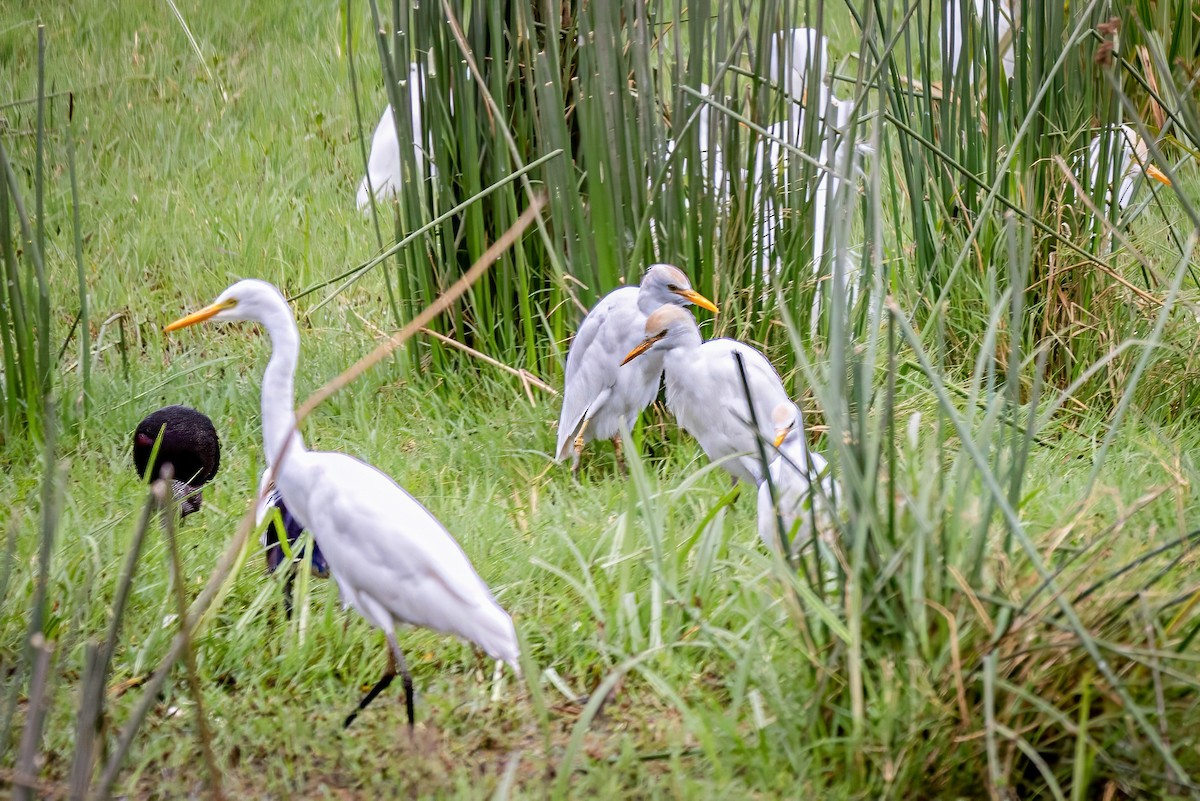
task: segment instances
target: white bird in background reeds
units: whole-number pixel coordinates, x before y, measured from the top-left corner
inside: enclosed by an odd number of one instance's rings
[[[691,287],[688,277],[675,266],[657,263],[646,270],[640,286],[620,287],[606,295],[586,316],[572,342],[566,359],[563,404],[559,420],[555,459],[560,461],[573,452],[572,471],[577,474],[584,445],[591,440],[612,438],[620,461],[620,427],[622,419],[629,428],[644,408],[657,396],[663,372],[662,355],[656,354],[635,366],[622,366],[622,358],[640,341],[647,317],[661,306],[695,304],[714,313],[718,313],[718,307]]]
[[[389,477],[367,463],[341,452],[308,451],[294,425],[294,378],[299,352],[299,332],[288,304],[274,285],[258,280],[243,280],[226,289],[212,304],[165,327],[168,332],[208,320],[257,322],[266,329],[273,348],[263,379],[261,397],[263,434],[266,452],[281,460],[276,466],[275,483],[292,514],[319,544],[346,605],[354,607],[369,623],[383,631],[389,647],[389,667],[345,721],[346,727],[400,673],[404,685],[407,719],[411,729],[415,720],[412,679],[395,635],[396,625],[406,623],[457,635],[517,669],[518,643],[511,618],[497,603],[456,541],[433,515]]]
[[[832,503],[836,498],[836,487],[825,458],[807,448],[800,409],[789,401],[777,405],[770,416],[774,431],[774,445],[778,453],[769,466],[769,479],[760,483],[758,493],[758,533],[767,548],[777,549],[781,547],[780,522],[792,553],[797,552],[816,535],[829,531],[833,528]]]
[[[677,306],[663,306],[646,318],[643,340],[626,355],[623,364],[648,356],[661,356],[665,378],[667,405],[681,426],[696,439],[707,455],[735,478],[757,484],[766,472],[760,454],[760,438],[769,443],[775,437],[770,415],[776,406],[789,400],[778,373],[762,353],[746,344],[725,338],[703,341],[693,314]],[[758,430],[751,425],[752,417],[735,354],[742,357]]]
[[[372,194],[378,202],[395,196],[403,182],[402,167],[395,120],[393,115],[392,106],[388,103],[374,132],[368,159],[367,172],[359,184],[357,195],[357,205],[360,211],[369,212]],[[425,96],[424,70],[417,63],[409,65],[408,85],[410,102],[410,114],[415,164],[419,175],[424,177],[426,171],[427,153],[432,148],[428,133],[424,130],[422,108]],[[431,162],[428,167],[431,178],[437,175],[436,168]]]
[[[1128,206],[1133,199],[1138,180],[1144,176],[1158,181],[1169,186],[1172,182],[1159,168],[1150,162],[1148,145],[1128,124],[1108,128],[1097,133],[1090,142],[1087,157],[1087,171],[1091,188],[1103,187],[1105,204],[1101,208],[1110,219],[1116,219]]]
[[[956,76],[969,40],[968,31],[975,31],[974,41],[978,43],[990,38],[994,28],[996,47],[987,52],[1001,52],[1000,65],[1006,79],[1012,79],[1015,69],[1015,21],[1019,22],[1019,8],[1017,0],[1001,0],[998,4],[990,0],[974,0],[969,7],[965,0],[945,0],[943,5],[942,32],[944,46],[943,59],[943,86],[950,86]],[[969,67],[966,80],[969,87],[974,83],[973,69]]]
[[[774,41],[770,61],[771,77],[782,86],[790,101],[788,119],[767,128],[769,136],[756,147],[753,176],[759,260],[764,277],[779,274],[785,257],[778,247],[781,219],[777,204],[794,205],[788,199],[793,190],[789,165],[792,159],[791,147],[802,147],[806,114],[817,114],[816,185],[803,187],[801,194],[809,203],[812,235],[810,266],[814,276],[840,274],[840,289],[850,306],[853,302],[858,260],[845,241],[854,212],[855,196],[842,193],[843,186],[853,184],[859,174],[858,156],[872,152],[864,142],[854,142],[850,136],[856,103],[838,97],[825,83],[828,73],[827,38],[817,36],[813,29],[801,28],[780,34]],[[823,292],[816,292],[812,322],[814,335]],[[786,59],[781,55],[789,45],[791,55]],[[773,192],[762,191],[767,186],[779,187]]]

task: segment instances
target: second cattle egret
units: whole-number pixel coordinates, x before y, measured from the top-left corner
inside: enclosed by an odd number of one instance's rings
[[[220,466],[220,442],[212,422],[206,415],[188,406],[174,405],[156,410],[139,423],[134,434],[133,456],[138,475],[145,480],[157,480],[164,464],[171,463],[173,470],[172,492],[174,497],[180,504],[180,517],[200,510],[202,501],[202,487],[214,478]],[[152,454],[155,458],[152,466],[150,462]]]
[[[401,160],[395,121],[390,103],[385,109],[374,133],[368,159],[367,174],[360,183],[357,194],[357,205],[360,211],[369,212],[372,193],[378,201],[394,196],[398,192],[403,181]],[[429,147],[428,137],[423,127],[422,106],[424,102],[424,74],[420,66],[414,62],[409,69],[408,86],[410,102],[410,114],[415,162],[418,174],[423,176],[425,172],[426,152]],[[436,176],[436,169],[431,167],[431,173]]]
[[[1118,222],[1121,215],[1132,200],[1140,177],[1145,176],[1170,186],[1171,181],[1161,170],[1149,161],[1149,149],[1145,141],[1128,125],[1121,125],[1100,132],[1094,136],[1090,143],[1087,155],[1086,167],[1094,194],[1097,186],[1101,188],[1101,202],[1099,207],[1107,220]],[[1105,232],[1101,241],[1101,252],[1106,253],[1111,250],[1111,231],[1103,224]],[[1105,161],[1105,172],[1101,174],[1101,161]]]
[[[625,357],[624,364],[648,356],[661,355],[665,376],[667,404],[682,427],[696,439],[710,459],[716,461],[735,478],[757,484],[765,472],[759,454],[760,438],[769,443],[773,438],[771,410],[788,399],[778,374],[764,355],[748,345],[724,338],[703,342],[694,317],[679,306],[662,306],[647,318],[644,339]],[[741,354],[758,424],[757,432],[752,426],[750,411],[734,354]]]
[[[566,362],[563,406],[559,419],[555,459],[560,461],[573,451],[572,471],[578,473],[582,448],[590,440],[613,438],[620,458],[619,428],[622,418],[630,427],[636,417],[657,395],[663,371],[662,357],[656,354],[635,367],[623,367],[621,358],[639,342],[648,316],[662,305],[674,304],[675,308],[693,303],[716,314],[719,307],[692,289],[688,277],[679,268],[666,264],[656,264],[648,268],[639,287],[621,287],[609,293],[588,313],[570,346]]]
[[[402,676],[409,727],[414,725],[413,682],[395,635],[397,624],[406,623],[456,635],[477,645],[494,658],[517,667],[518,643],[511,617],[499,606],[455,539],[433,515],[387,475],[363,461],[340,452],[308,451],[294,425],[294,377],[299,354],[299,332],[288,304],[275,286],[260,280],[242,280],[227,288],[212,304],[165,327],[168,332],[208,320],[259,322],[272,342],[272,354],[263,377],[261,397],[263,435],[266,452],[283,460],[276,465],[275,482],[289,510],[320,546],[344,601],[384,633],[389,649],[389,667],[345,721],[346,727],[398,674]]]
[[[1149,161],[1149,148],[1145,141],[1128,125],[1121,125],[1097,134],[1090,142],[1088,154],[1088,167],[1093,187],[1101,185],[1106,188],[1105,197],[1109,199],[1112,187],[1116,185],[1116,202],[1118,212],[1124,209],[1132,200],[1137,179],[1141,174],[1167,185],[1172,182],[1161,170]],[[1103,150],[1115,138],[1116,142],[1107,159],[1107,173],[1102,177],[1100,173]]]
[[[829,530],[832,526],[829,502],[835,498],[835,487],[832,477],[828,475],[828,464],[822,456],[809,450],[805,441],[800,410],[790,401],[777,405],[772,414],[772,425],[775,431],[774,444],[779,453],[769,466],[770,486],[766,480],[760,484],[758,494],[758,533],[764,544],[773,549],[780,549],[779,525],[781,521],[793,552],[813,538],[815,532]],[[771,485],[775,490],[775,504],[772,503]]]

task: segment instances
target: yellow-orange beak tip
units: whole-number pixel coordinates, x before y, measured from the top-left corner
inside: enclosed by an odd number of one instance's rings
[[[653,345],[655,340],[650,337],[640,343],[627,354],[621,362],[622,366],[626,364],[641,355]]]
[[[1146,167],[1145,171],[1148,176],[1168,186],[1172,185],[1170,178],[1155,165],[1151,164]]]
[[[694,290],[689,289],[677,291],[677,294],[694,304],[715,314],[719,314],[719,309],[716,304]]]
[[[233,304],[229,302],[223,303],[213,303],[191,314],[185,316],[170,323],[164,327],[164,332],[167,333],[202,322],[206,321],[225,309],[230,308]]]
[[[778,449],[782,445],[788,434],[788,430],[782,430],[784,431],[777,432],[774,441],[774,447]]]

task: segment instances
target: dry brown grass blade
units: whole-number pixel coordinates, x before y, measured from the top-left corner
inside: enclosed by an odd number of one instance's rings
[[[535,386],[552,395],[559,396],[558,391],[548,384],[527,370],[515,368],[458,341],[430,329],[422,327],[419,332],[434,338],[469,355],[519,378],[526,389],[528,395],[528,386]],[[530,398],[532,404],[532,396]]]
[[[415,317],[387,341],[315,392],[298,408],[296,415],[298,424],[321,403],[346,386],[388,356],[448,308],[460,297],[516,242],[545,206],[546,198],[544,194],[535,197],[532,202],[508,230],[489,247],[465,274],[424,310]]]

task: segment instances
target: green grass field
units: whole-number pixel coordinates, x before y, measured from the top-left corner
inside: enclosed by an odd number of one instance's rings
[[[609,445],[589,449],[581,482],[552,460],[559,399],[422,336],[319,407],[302,426],[309,447],[357,454],[392,476],[445,523],[519,627],[527,675],[493,684],[491,662],[455,639],[418,629],[399,632],[417,687],[417,728],[409,738],[400,691],[388,691],[345,733],[339,724],[386,660],[382,637],[340,603],[333,582],[302,583],[297,617],[284,620],[279,581],[266,579],[256,537],[195,636],[195,663],[226,798],[548,797],[1087,798],[1195,797],[1200,791],[1197,445],[1197,284],[1193,278],[1196,89],[1162,93],[1179,122],[1164,147],[1178,178],[1130,229],[1131,242],[1091,264],[1061,242],[1091,247],[1049,153],[1116,105],[1060,86],[1026,140],[1015,90],[1006,111],[987,106],[992,135],[1020,154],[1007,174],[949,110],[937,120],[895,88],[925,78],[938,7],[825,8],[836,74],[858,78],[869,125],[890,125],[849,213],[870,270],[858,305],[828,304],[813,339],[806,313],[824,283],[788,266],[773,291],[752,271],[741,190],[716,228],[712,202],[683,204],[687,182],[670,178],[656,200],[639,187],[640,163],[605,184],[596,165],[637,161],[633,116],[606,153],[586,101],[567,101],[579,127],[556,131],[550,94],[537,94],[538,119],[520,105],[542,89],[513,62],[545,64],[545,52],[520,36],[488,56],[496,94],[512,80],[509,123],[526,161],[557,146],[573,151],[531,175],[552,192],[547,239],[532,232],[437,329],[560,387],[562,358],[582,306],[653,261],[642,213],[670,228],[658,256],[680,264],[723,309],[702,331],[757,341],[779,367],[847,488],[837,578],[825,582],[767,552],[756,536],[754,492],[727,502],[730,482],[656,404],[635,432],[631,477],[618,476]],[[196,598],[248,510],[263,463],[258,388],[270,345],[255,326],[201,326],[165,336],[162,325],[207,303],[239,277],[265,278],[293,297],[369,260],[381,249],[374,224],[353,205],[363,165],[347,56],[345,7],[337,4],[176,3],[187,29],[166,4],[79,2],[37,9],[0,5],[0,131],[21,197],[35,218],[39,20],[45,24],[46,267],[58,443],[48,464],[35,406],[15,397],[15,371],[6,366],[0,521],[13,551],[0,567],[0,785],[19,791],[21,740],[30,716],[29,628],[45,519],[56,519],[43,631],[53,647],[36,771],[38,795],[66,795],[88,644],[105,636],[125,559],[147,496],[129,458],[134,425],[155,407],[184,402],[210,415],[222,436],[222,471],[178,531],[186,596]],[[300,401],[371,350],[502,234],[528,200],[514,184],[316,308],[332,286],[301,296]],[[107,680],[103,765],[179,627],[167,542],[156,523],[148,533]],[[129,798],[204,797],[213,786],[198,738],[197,705],[181,660],[136,733],[113,792]],[[458,96],[456,116],[436,97],[428,104],[446,176],[425,208],[401,209],[420,224],[512,171],[501,135]],[[650,3],[680,19],[658,45],[699,47],[704,17],[742,24],[750,40],[801,11],[767,1],[750,11]],[[386,98],[367,5],[354,3],[349,22],[367,137]],[[1200,27],[1172,25],[1168,4],[1128,9],[1127,37],[1197,60],[1179,41]],[[901,100],[954,158],[1021,213],[987,202],[895,124]],[[70,91],[91,366],[83,384],[67,149]],[[36,295],[28,245],[2,208],[19,273],[7,297]],[[908,73],[869,49],[911,34]],[[453,59],[447,31],[413,28],[442,59]],[[474,44],[489,9],[456,2]],[[669,87],[686,73],[681,59],[664,59],[654,79]],[[628,20],[572,9],[601,33]],[[722,128],[732,147],[745,141],[744,125]],[[437,3],[413,18],[436,26]],[[501,3],[505,21],[532,13]],[[736,28],[708,42],[733,48]],[[644,91],[622,101],[643,111]]]

